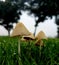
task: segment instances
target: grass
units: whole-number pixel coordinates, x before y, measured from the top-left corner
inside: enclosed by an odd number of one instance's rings
[[[59,39],[56,38],[54,39],[51,38],[46,41],[47,40],[43,40],[43,41],[45,45],[44,47],[36,46],[34,45],[35,41],[27,42],[21,42],[21,58],[20,56],[21,60],[21,64],[19,60],[18,49],[18,38],[17,37],[13,38],[7,37],[0,37],[0,65],[59,65]],[[29,44],[30,42],[30,46]]]

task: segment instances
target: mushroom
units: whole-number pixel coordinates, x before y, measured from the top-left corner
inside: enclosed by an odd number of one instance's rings
[[[23,23],[17,23],[15,28],[10,36],[12,37],[19,36],[21,38],[23,36],[27,36],[31,34],[24,25]],[[18,53],[20,56],[20,40],[19,38],[18,45]]]
[[[42,39],[46,39],[47,41],[47,37],[43,31],[40,31],[35,38],[37,40],[35,44],[35,45],[40,46],[44,46]]]
[[[34,40],[35,38],[33,34],[31,32],[31,34],[27,36],[23,36],[21,40],[24,41]]]
[[[41,31],[36,35],[35,39],[46,39],[47,41],[47,37],[43,31]]]
[[[31,34],[24,25],[24,24],[20,22],[21,23],[17,23],[16,26],[13,31],[11,35],[10,34],[11,37],[20,36],[27,36]]]
[[[21,40],[29,43],[27,44],[30,46],[31,45],[31,41],[34,40],[35,40],[35,38],[33,34],[31,32],[31,34],[27,36],[23,36]]]
[[[44,44],[42,40],[37,40],[35,43],[36,46],[44,46]]]

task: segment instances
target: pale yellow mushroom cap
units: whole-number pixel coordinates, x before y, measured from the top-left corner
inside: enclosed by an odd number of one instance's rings
[[[13,30],[12,34],[10,35],[11,37],[18,36],[27,36],[31,34],[28,30],[23,23],[17,23],[15,28]]]
[[[39,40],[43,39],[47,39],[47,37],[43,31],[41,31],[36,35],[35,39],[39,39]]]

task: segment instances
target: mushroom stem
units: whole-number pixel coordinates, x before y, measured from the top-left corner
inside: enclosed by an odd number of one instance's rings
[[[20,43],[21,45],[21,40],[19,40],[23,37],[21,35],[18,40],[18,53],[20,57],[21,55],[21,48]]]
[[[18,53],[20,57],[20,40],[18,40]]]
[[[19,38],[18,43],[18,48],[19,60],[19,65],[22,65],[21,56],[21,45],[20,47],[21,42]]]

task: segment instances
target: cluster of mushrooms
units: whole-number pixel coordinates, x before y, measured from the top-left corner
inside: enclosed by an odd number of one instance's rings
[[[13,37],[18,36],[21,38],[21,41],[26,41],[27,42],[31,40],[36,40],[35,45],[40,46],[44,46],[44,44],[42,40],[42,39],[46,39],[47,41],[47,38],[44,32],[42,31],[41,31],[35,36],[30,32],[28,30],[23,23],[20,22],[16,24],[16,26],[13,31],[11,35],[9,36]],[[19,45],[18,43],[19,48],[18,46],[19,50],[18,50],[20,54],[20,38],[19,40]]]

